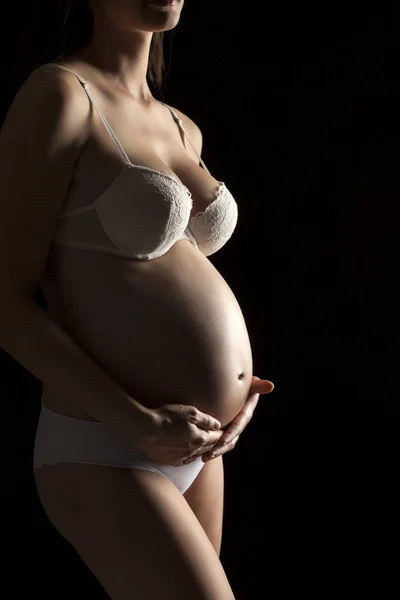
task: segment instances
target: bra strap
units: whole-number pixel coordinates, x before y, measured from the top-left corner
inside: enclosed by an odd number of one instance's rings
[[[170,111],[175,121],[181,129],[195,151],[199,159],[201,164],[205,170],[209,172],[209,171],[201,157],[198,153],[192,142],[183,125],[182,121],[174,110],[168,105],[163,102],[160,101],[160,103],[166,106]]]
[[[129,158],[123,148],[114,132],[104,116],[103,115],[89,88],[89,84],[76,72],[60,64],[56,63],[47,63],[41,67],[47,66],[53,66],[58,67],[70,72],[75,75],[88,95],[89,99],[95,107],[102,121],[110,135],[117,149],[123,158],[126,163],[131,164]]]
[[[127,164],[131,164],[130,160],[111,127],[102,113],[96,101],[92,95],[88,84],[79,74],[63,65],[56,63],[47,63],[38,68],[52,66],[61,68],[75,75],[81,84],[98,113],[103,123],[110,135],[117,149]],[[184,127],[182,121],[172,108],[168,105],[160,101],[160,103],[166,106],[170,111],[175,121],[181,129],[192,146],[198,157],[201,164],[206,171],[210,172],[201,157],[198,153]]]

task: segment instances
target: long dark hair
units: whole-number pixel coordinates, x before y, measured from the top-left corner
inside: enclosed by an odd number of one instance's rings
[[[34,69],[46,63],[58,60],[69,53],[78,51],[87,44],[93,34],[93,15],[88,0],[42,0],[38,2],[32,1],[28,10],[25,14],[25,22],[20,31],[20,39],[17,46],[14,65],[10,74],[9,99],[9,104],[23,82]],[[152,38],[147,76],[149,85],[162,95],[163,77],[166,72],[164,58],[164,32],[154,32]]]

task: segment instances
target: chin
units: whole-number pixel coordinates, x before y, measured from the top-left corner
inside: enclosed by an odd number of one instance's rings
[[[183,3],[179,0],[174,0],[173,5],[164,5],[154,4],[145,0],[142,0],[144,9],[149,27],[148,31],[159,32],[167,31],[173,29],[178,23],[180,19],[180,14]]]

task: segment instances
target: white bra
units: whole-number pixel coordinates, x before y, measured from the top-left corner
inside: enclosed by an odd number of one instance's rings
[[[60,64],[49,63],[41,66],[55,66],[71,72],[78,78],[102,120],[124,162],[124,167],[106,190],[94,201],[82,207],[65,211],[59,215],[53,243],[60,245],[112,254],[138,260],[150,260],[163,256],[178,240],[187,239],[206,256],[213,254],[223,246],[231,236],[236,226],[238,218],[238,207],[232,195],[221,181],[217,198],[204,210],[191,217],[192,203],[192,195],[189,189],[170,174],[144,166],[132,164],[112,129],[101,112],[89,89],[88,83],[74,71]],[[162,103],[168,107],[175,121],[194,148],[181,120],[171,107]],[[199,155],[200,164],[209,172],[203,161]]]

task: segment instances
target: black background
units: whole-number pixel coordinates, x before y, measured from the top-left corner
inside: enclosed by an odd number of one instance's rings
[[[286,596],[290,587],[318,594],[320,581],[334,590],[346,571],[346,543],[341,547],[340,562],[327,561],[326,542],[338,541],[343,526],[341,493],[346,489],[347,503],[359,469],[344,449],[358,434],[376,430],[376,416],[399,416],[393,352],[397,347],[398,268],[399,140],[400,91],[398,35],[399,14],[390,3],[361,4],[344,2],[303,3],[221,2],[187,0],[179,25],[165,40],[169,72],[161,99],[189,115],[203,131],[203,160],[216,178],[225,181],[239,205],[239,221],[235,233],[223,249],[210,258],[235,293],[242,308],[253,347],[254,374],[275,382],[274,393],[261,397],[255,414],[236,447],[225,459],[226,486],[224,534],[221,558],[237,599]],[[74,594],[101,599],[103,592],[75,554],[47,521],[36,496],[31,469],[34,433],[39,414],[41,383],[3,351],[0,364],[4,451],[2,497],[7,564],[14,587],[21,584],[44,597],[70,598]],[[14,46],[2,37],[3,107],[12,92]],[[18,33],[29,14],[27,2],[18,4],[2,25]],[[48,565],[53,579],[48,581]]]

